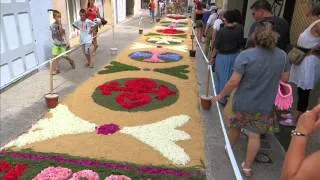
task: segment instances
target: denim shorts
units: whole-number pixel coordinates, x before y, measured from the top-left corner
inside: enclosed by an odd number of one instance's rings
[[[91,43],[85,43],[87,44],[82,44],[82,49],[83,53],[89,55],[90,53],[90,49]]]

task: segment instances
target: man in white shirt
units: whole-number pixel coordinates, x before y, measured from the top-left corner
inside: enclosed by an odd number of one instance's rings
[[[224,23],[222,19],[223,17],[223,13],[224,15],[225,10],[218,10],[218,17],[215,21],[212,27],[213,30],[212,35],[210,41],[211,39],[209,46],[209,50],[207,50],[211,52],[207,55],[207,56],[211,64],[212,63],[213,65],[214,61],[214,56],[216,55],[214,47],[213,47],[214,45],[216,33],[218,31],[221,29]]]
[[[218,10],[217,6],[211,6],[209,12],[210,10],[211,14],[208,19],[206,25],[204,33],[206,39],[205,40],[205,54],[208,56],[210,45],[211,39],[212,41],[213,27],[214,23],[218,17],[218,15],[217,10]]]

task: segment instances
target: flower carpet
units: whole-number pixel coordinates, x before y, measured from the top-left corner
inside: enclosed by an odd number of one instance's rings
[[[125,49],[112,61],[76,89],[73,93],[61,100],[59,105],[50,111],[27,131],[0,148],[0,177],[5,180],[14,179],[32,179],[36,180],[51,179],[68,180],[87,179],[94,180],[103,179],[107,180],[120,179],[126,180],[133,179],[205,179],[205,166],[203,130],[198,101],[198,88],[195,70],[195,59],[190,57],[187,50],[191,48],[191,39],[187,38],[191,33],[191,24],[188,19],[177,20],[167,18],[162,21],[170,24],[170,21],[181,22],[185,25],[185,29],[169,27],[172,32],[183,32],[184,36],[171,36],[159,31],[164,28],[160,23],[146,34],[154,34],[153,38],[142,34],[132,45]]]

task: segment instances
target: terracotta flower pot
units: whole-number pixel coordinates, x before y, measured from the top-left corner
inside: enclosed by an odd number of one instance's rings
[[[143,34],[143,29],[141,27],[139,30],[139,34]]]
[[[211,96],[207,96],[209,97],[203,95],[200,99],[201,99],[201,103],[202,109],[203,109],[207,110],[211,108],[211,101],[212,97]]]
[[[195,57],[196,53],[196,50],[189,50],[189,53],[190,57]]]
[[[58,104],[59,95],[55,93],[48,93],[50,94],[46,94],[45,97],[46,103],[48,108],[51,109],[51,108],[55,108]]]

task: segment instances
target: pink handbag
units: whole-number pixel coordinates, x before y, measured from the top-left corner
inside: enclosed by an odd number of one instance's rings
[[[291,108],[292,107],[293,99],[292,88],[290,84],[280,81],[277,94],[275,99],[275,103],[274,103],[277,108],[281,110],[287,110]]]

